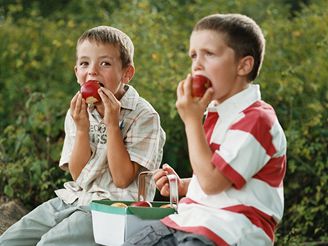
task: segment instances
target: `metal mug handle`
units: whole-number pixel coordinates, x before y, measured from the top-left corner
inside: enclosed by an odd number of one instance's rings
[[[179,198],[178,191],[178,179],[176,175],[174,174],[168,174],[167,177],[169,182],[170,196],[170,207],[175,209],[177,212]],[[138,178],[138,201],[146,201],[146,179],[147,177],[151,178],[151,177],[158,169],[151,171],[144,171],[139,173]]]
[[[146,191],[147,189],[146,184],[147,186],[146,178],[150,178],[152,177],[154,173],[155,173],[160,169],[154,169],[156,170],[148,171],[143,171],[139,173],[138,178],[138,201],[146,201]]]
[[[170,204],[171,208],[174,208],[177,212],[178,208],[179,195],[178,192],[178,179],[176,175],[174,174],[168,174],[167,177],[169,182],[170,196]]]

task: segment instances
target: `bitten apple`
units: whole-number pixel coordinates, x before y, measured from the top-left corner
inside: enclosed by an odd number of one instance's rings
[[[138,202],[134,202],[129,205],[132,207],[152,207],[152,204],[150,202],[146,201],[136,201]]]
[[[92,104],[101,101],[101,99],[98,93],[98,89],[100,88],[100,84],[98,81],[94,80],[89,80],[81,86],[81,90],[82,96],[86,101],[87,104]]]
[[[211,83],[209,79],[204,76],[200,75],[196,75],[192,77],[192,96],[195,97],[202,97],[205,93],[208,88],[211,87]]]

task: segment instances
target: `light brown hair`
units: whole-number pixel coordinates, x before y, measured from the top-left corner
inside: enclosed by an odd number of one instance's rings
[[[205,17],[198,22],[194,27],[193,31],[205,30],[209,30],[218,32],[224,35],[225,39],[227,45],[235,51],[237,58],[241,58],[247,56],[252,56],[254,59],[254,65],[252,71],[249,73],[248,78],[251,81],[255,80],[258,75],[263,61],[265,50],[265,40],[261,28],[257,25],[255,21],[248,17],[244,15],[238,14],[213,14]]]
[[[133,64],[134,47],[133,43],[129,37],[123,32],[116,28],[108,26],[99,26],[90,29],[83,33],[80,37],[77,42],[77,48],[83,41],[87,40],[93,42],[104,44],[111,44],[118,47],[120,52],[120,56],[122,63],[122,67],[125,68]]]

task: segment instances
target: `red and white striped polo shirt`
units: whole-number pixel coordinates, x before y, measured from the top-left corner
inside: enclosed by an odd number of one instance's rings
[[[251,84],[248,88],[228,99],[218,106],[209,105],[207,116],[204,125],[206,135],[213,153],[212,164],[222,172],[233,184],[228,190],[214,195],[208,195],[203,192],[199,184],[197,176],[193,175],[186,197],[180,200],[178,213],[165,218],[161,221],[168,226],[176,229],[206,236],[218,245],[272,245],[274,241],[274,232],[276,224],[282,219],[284,203],[283,190],[283,180],[286,168],[286,139],[282,128],[279,123],[273,108],[261,99],[259,86]]]

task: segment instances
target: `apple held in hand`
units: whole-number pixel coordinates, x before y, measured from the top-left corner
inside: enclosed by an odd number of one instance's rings
[[[98,89],[100,88],[100,85],[98,81],[94,80],[90,80],[88,81],[82,85],[81,90],[82,96],[86,101],[87,104],[92,104],[101,101],[101,99],[98,93]]]
[[[134,202],[129,205],[132,207],[152,207],[152,204],[150,202],[146,201],[136,201],[138,202]]]
[[[192,96],[195,97],[202,97],[205,93],[208,88],[211,87],[211,83],[209,79],[204,76],[200,75],[196,75],[192,77]]]

